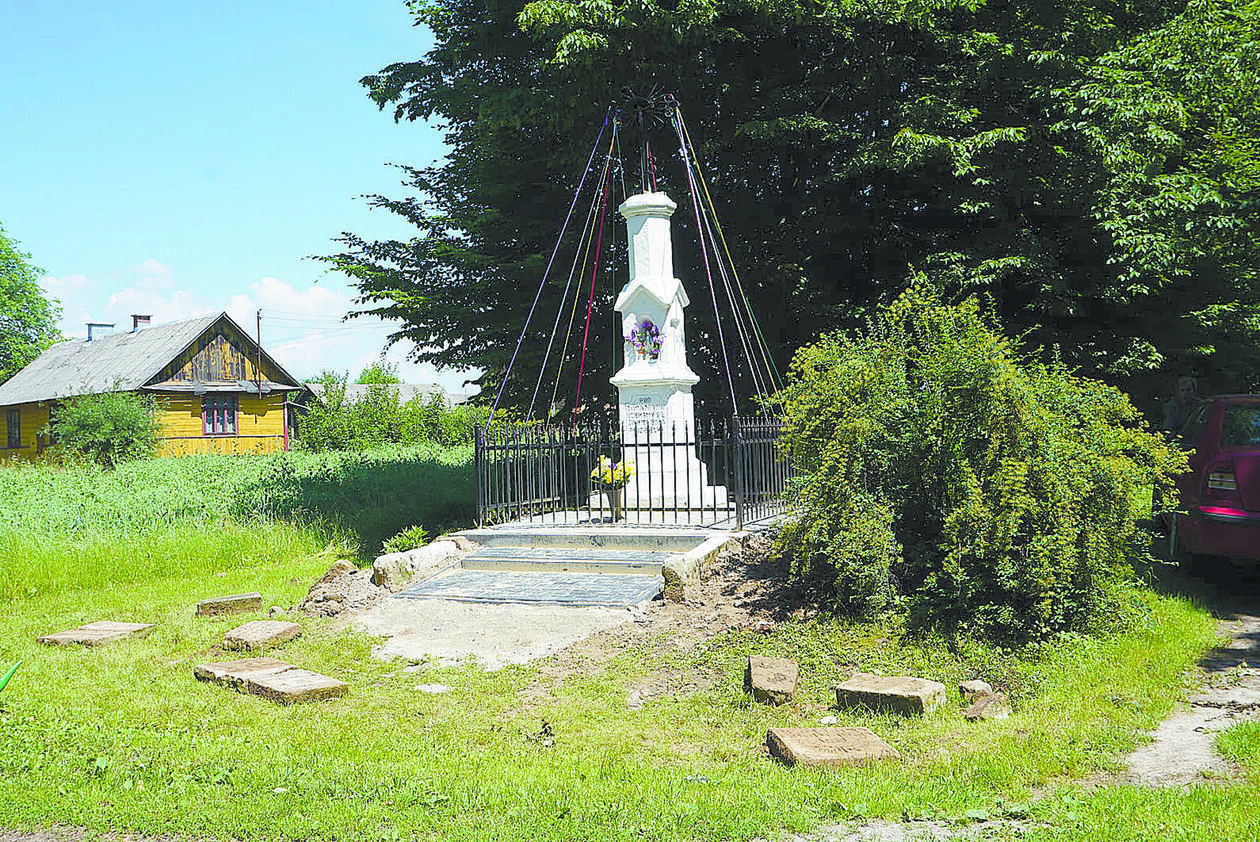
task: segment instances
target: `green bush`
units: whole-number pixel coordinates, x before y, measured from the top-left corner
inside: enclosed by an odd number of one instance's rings
[[[149,457],[155,453],[159,440],[157,419],[153,410],[153,400],[131,392],[113,392],[96,395],[87,395],[67,399],[57,410],[53,418],[43,431],[66,452],[80,454],[105,467],[112,468],[123,462]]]
[[[784,394],[788,439],[800,476],[795,487],[796,514],[776,543],[797,574],[825,581],[838,608],[869,612],[903,599],[913,625],[1013,641],[1043,639],[1061,630],[1086,628],[1109,608],[1108,599],[1139,549],[1135,490],[1152,483],[1171,489],[1169,477],[1184,468],[1184,456],[1149,430],[1125,394],[1101,383],[1076,377],[1057,362],[1043,363],[1023,354],[986,323],[977,304],[945,305],[936,293],[916,285],[875,318],[864,335],[832,335],[797,353]]]
[[[300,420],[296,442],[300,449],[315,452],[338,450],[363,450],[390,444],[436,444],[448,446],[471,444],[476,427],[485,421],[487,410],[482,407],[464,405],[447,407],[441,397],[436,395],[426,401],[418,397],[404,403],[400,399],[396,381],[387,369],[380,368],[379,364],[364,371],[359,378],[359,383],[368,385],[367,393],[354,402],[346,399],[347,375],[335,372],[324,372],[317,381],[323,384],[323,400],[314,400]]]

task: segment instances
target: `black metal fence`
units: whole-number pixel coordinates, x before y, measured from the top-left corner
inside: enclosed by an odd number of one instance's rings
[[[510,424],[477,431],[476,460],[478,519],[480,525],[517,521],[551,524],[592,524],[719,525],[727,522],[737,528],[782,511],[785,487],[792,472],[791,458],[782,444],[782,419],[736,417],[729,420],[697,423],[694,428],[643,421],[627,427],[613,421],[568,425]],[[600,481],[602,459],[631,466],[633,474],[622,488]]]

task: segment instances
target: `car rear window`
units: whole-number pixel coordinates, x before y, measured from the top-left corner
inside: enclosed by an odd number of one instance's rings
[[[1240,405],[1226,406],[1223,421],[1221,445],[1228,447],[1260,447],[1260,404],[1255,405]]]

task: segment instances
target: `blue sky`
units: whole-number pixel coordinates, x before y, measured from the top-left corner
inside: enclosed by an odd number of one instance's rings
[[[263,307],[263,343],[298,377],[332,368],[356,372],[379,355],[389,328],[374,319],[340,324],[355,291],[306,256],[334,251],[333,237],[345,229],[372,238],[408,236],[407,226],[386,212],[370,211],[361,193],[403,194],[396,163],[431,164],[444,154],[440,132],[427,124],[397,124],[368,99],[357,80],[395,61],[419,58],[433,43],[427,30],[414,27],[402,0],[221,2],[216,4],[0,0],[0,77],[6,81],[0,103],[0,223],[46,273],[44,288],[62,302],[66,335],[83,335],[87,319],[130,325],[129,313],[153,313],[155,323],[226,309],[252,329],[255,307]],[[402,365],[406,380],[433,380],[437,373],[429,367]],[[457,387],[466,375],[447,371],[440,381]],[[408,347],[399,345],[390,356],[400,361]]]

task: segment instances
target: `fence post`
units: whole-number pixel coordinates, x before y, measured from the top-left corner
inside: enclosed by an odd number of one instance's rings
[[[737,413],[732,416],[731,434],[732,438],[732,444],[730,451],[734,457],[735,465],[735,490],[737,530],[742,530],[744,525],[744,487],[745,483],[744,470],[743,437],[739,415]]]
[[[474,443],[475,449],[474,467],[476,479],[476,525],[480,529],[484,524],[483,452],[483,430],[479,424],[475,429]]]

